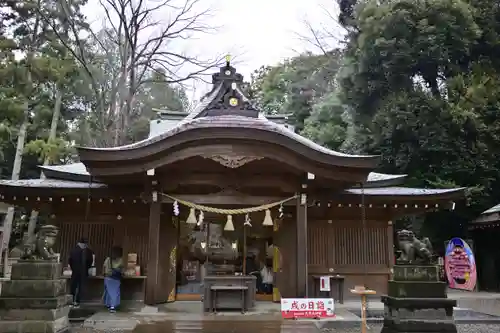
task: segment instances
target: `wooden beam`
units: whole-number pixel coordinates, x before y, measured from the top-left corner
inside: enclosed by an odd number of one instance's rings
[[[347,276],[356,275],[361,277],[365,276],[364,269],[362,263],[357,265],[334,266],[335,274]],[[371,264],[367,266],[367,270],[366,275],[370,276],[377,275],[390,275],[390,268],[384,265]],[[330,275],[333,273],[329,269],[329,267],[325,267],[320,265],[308,265],[308,273],[312,275]]]
[[[296,246],[297,256],[297,298],[304,298],[308,297],[307,283],[308,279],[308,275],[307,252],[308,248],[307,239],[307,199],[306,194],[301,194],[296,200],[296,208],[297,212],[296,216],[297,240]]]
[[[164,190],[175,189],[180,185],[184,186],[189,185],[200,186],[206,186],[208,185],[217,186],[221,188],[244,188],[248,187],[255,188],[261,187],[268,188],[276,188],[281,190],[284,192],[295,192],[299,185],[298,178],[293,180],[293,176],[288,177],[284,177],[278,174],[244,174],[232,172],[228,172],[227,174],[199,174],[176,174],[175,178],[171,177],[165,176],[161,182],[162,186]]]

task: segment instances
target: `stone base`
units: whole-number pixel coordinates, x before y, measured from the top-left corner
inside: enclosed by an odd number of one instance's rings
[[[447,297],[447,283],[443,282],[431,281],[392,281],[392,280],[388,282],[388,295],[393,297],[400,298],[436,298],[443,299]]]
[[[70,326],[68,316],[55,320],[47,321],[25,320],[0,321],[0,332],[5,333],[64,333],[69,332]]]
[[[409,321],[397,323],[393,321],[385,321],[384,319],[384,324],[381,333],[457,333],[457,326],[453,323],[433,322],[425,321]]]
[[[456,301],[445,298],[399,298],[388,296],[382,296],[382,301],[385,305],[384,325],[381,333],[408,333],[412,332],[419,333],[456,333],[457,329],[453,317],[453,307],[456,306]]]
[[[47,298],[27,298],[5,297],[0,297],[0,309],[54,309],[59,308],[71,303],[72,299],[72,295],[60,295],[62,296]]]
[[[62,264],[57,262],[46,261],[36,260],[20,260],[12,263],[11,274],[11,280],[57,280],[61,278],[62,274]]]
[[[66,279],[48,280],[12,280],[2,282],[2,297],[36,298],[55,297],[62,295],[66,292]]]
[[[434,265],[395,265],[393,268],[394,271],[393,276],[393,281],[439,281],[439,270],[438,266]]]
[[[56,333],[69,332],[69,321],[68,317],[70,308],[68,305],[71,298],[66,295],[66,280],[61,278],[61,264],[48,261],[26,261],[22,260],[12,265],[11,280],[3,282],[0,300],[0,332],[5,333]]]
[[[57,320],[64,317],[68,317],[70,309],[70,305],[66,305],[55,309],[0,309],[0,321],[13,321],[22,320],[45,321],[50,321]]]

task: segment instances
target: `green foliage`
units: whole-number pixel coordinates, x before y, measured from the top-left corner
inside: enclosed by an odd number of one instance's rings
[[[314,102],[330,90],[335,81],[334,78],[339,67],[340,52],[335,50],[325,55],[314,55],[310,53],[303,54],[297,57],[287,60],[276,66],[263,67],[253,73],[250,89],[250,94],[257,103],[266,113],[273,114],[291,114],[295,122],[295,126],[300,132],[304,127],[304,121],[311,113]]]
[[[344,119],[346,111],[344,106],[340,101],[335,91],[321,97],[312,107],[312,111],[310,117],[305,120],[304,129],[301,134],[324,146],[328,147],[335,150],[338,150],[345,140],[347,133],[347,124]]]
[[[306,54],[273,67],[262,68],[253,78],[253,96],[267,112],[298,114],[298,126],[302,134],[323,145],[346,152],[383,155],[380,172],[408,174],[408,186],[447,188],[467,186],[468,205],[458,205],[456,211],[428,214],[425,220],[409,218],[400,221],[402,225],[410,224],[417,230],[435,237],[438,243],[452,236],[459,236],[465,234],[467,222],[486,209],[500,202],[500,193],[496,190],[500,185],[500,66],[500,7],[495,0],[404,0],[385,1],[364,0],[338,0],[340,10],[339,21],[347,30],[345,48],[335,56]],[[318,59],[326,59],[337,64],[326,85],[320,84],[314,74],[323,70]],[[296,74],[297,63],[306,68],[307,76]],[[315,91],[308,96],[300,95],[300,91]]]
[[[370,1],[360,7],[356,19],[356,25],[359,31],[349,42],[343,75],[338,78],[343,88],[344,102],[354,106],[356,120],[363,121],[363,117],[372,117],[386,96],[397,91],[407,91],[418,85],[424,86],[436,97],[446,94],[440,87],[444,81],[468,67],[466,60],[470,57],[470,49],[480,35],[480,31],[474,20],[471,7],[461,0],[418,0],[401,0],[381,3]]]
[[[499,130],[498,76],[500,69],[497,56],[499,41],[499,8],[490,1],[430,0],[399,0],[383,2],[370,1],[358,6],[352,21],[357,30],[349,36],[343,68],[339,75],[340,90],[339,96],[350,112],[347,137],[342,146],[344,150],[359,153],[377,153],[383,155],[382,171],[409,174],[409,185],[445,188],[463,186],[468,186],[468,205],[453,213],[429,215],[422,229],[444,238],[452,229],[456,236],[463,233],[467,221],[476,217],[479,213],[500,201],[500,196],[495,189],[499,184],[500,176],[498,159],[500,151]]]
[[[64,164],[69,161],[73,159],[76,153],[73,147],[67,141],[60,138],[55,139],[57,140],[49,141],[40,139],[31,141],[25,145],[24,153],[31,154],[38,157],[40,164],[47,160],[49,164]]]
[[[0,9],[2,17],[2,26],[0,38],[0,110],[0,121],[3,130],[0,136],[0,147],[2,159],[0,159],[0,178],[6,178],[10,176],[15,153],[15,147],[19,128],[23,122],[28,122],[27,141],[34,140],[47,137],[54,106],[54,91],[64,83],[67,83],[66,76],[73,71],[74,62],[63,54],[55,49],[53,37],[47,30],[47,25],[43,19],[43,15],[49,15],[54,13],[53,7],[50,2],[28,0],[24,1],[0,1]],[[30,172],[36,165],[23,165],[22,170]],[[62,121],[63,129],[67,129],[67,124]],[[67,100],[68,105],[73,102]]]

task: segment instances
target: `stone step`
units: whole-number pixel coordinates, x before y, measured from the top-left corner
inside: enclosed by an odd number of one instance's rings
[[[462,308],[472,309],[474,311],[483,313],[494,316],[500,316],[500,298],[458,298],[457,301],[458,306]]]
[[[11,321],[0,321],[0,332],[5,333],[59,333],[66,332],[69,328],[69,321],[67,317],[65,317],[52,321],[39,321],[33,320]]]

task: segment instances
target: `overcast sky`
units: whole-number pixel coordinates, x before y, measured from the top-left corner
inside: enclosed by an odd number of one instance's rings
[[[318,26],[322,24],[330,24],[330,20],[325,13],[325,8],[332,12],[337,12],[336,1],[332,0],[200,0],[200,6],[209,6],[213,12],[211,22],[221,27],[216,34],[189,41],[187,48],[209,56],[227,52],[240,55],[237,68],[248,80],[251,72],[262,65],[275,64],[300,52],[314,49],[297,37],[297,33],[303,33],[305,28],[304,21],[306,19]],[[90,0],[89,4],[85,9],[85,15],[95,23],[102,22],[103,14],[99,6],[99,0]],[[207,88],[198,85],[196,95],[200,95]]]

